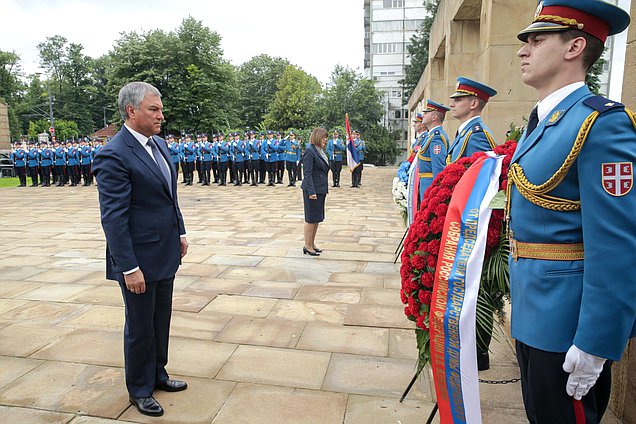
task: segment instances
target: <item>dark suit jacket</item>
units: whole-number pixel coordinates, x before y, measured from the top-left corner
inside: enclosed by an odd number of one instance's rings
[[[324,194],[328,193],[328,179],[329,165],[320,155],[315,145],[310,144],[303,154],[303,179],[301,188],[310,195],[315,194]]]
[[[106,278],[116,280],[124,272],[139,266],[143,273],[146,281],[156,281],[174,276],[180,264],[180,235],[185,233],[184,222],[178,205],[176,189],[177,185],[175,168],[172,164],[165,140],[157,136],[153,137],[169,167],[172,178],[172,191],[169,187],[158,166],[152,157],[126,127],[122,127],[121,131],[109,142],[103,148],[95,158],[92,171],[97,178],[101,213],[101,220],[107,243],[106,260]]]

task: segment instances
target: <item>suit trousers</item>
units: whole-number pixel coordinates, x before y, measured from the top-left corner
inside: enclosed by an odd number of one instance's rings
[[[122,274],[117,277],[122,291],[125,306],[124,351],[125,375],[126,385],[130,395],[136,397],[148,397],[152,395],[157,383],[168,381],[168,375],[165,368],[168,358],[168,351],[169,331],[171,318],[174,275],[169,278],[153,282],[146,281],[146,291],[142,294],[135,294],[127,289]]]
[[[538,350],[516,340],[516,351],[521,374],[522,394],[528,420],[533,424],[595,424],[600,423],[609,401],[611,386],[611,361],[606,361],[598,380],[581,402],[576,402],[566,391],[566,386],[569,375],[562,368],[566,353],[557,353]],[[575,413],[584,413],[585,421],[577,420]]]

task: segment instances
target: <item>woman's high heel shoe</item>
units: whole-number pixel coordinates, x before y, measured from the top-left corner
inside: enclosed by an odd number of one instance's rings
[[[317,252],[311,251],[304,247],[303,248],[303,253],[312,256],[319,256],[319,253]]]
[[[315,252],[320,253],[322,252],[322,249],[320,249],[314,246],[313,248]]]

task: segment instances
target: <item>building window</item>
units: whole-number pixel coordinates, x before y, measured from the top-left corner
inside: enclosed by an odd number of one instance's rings
[[[373,54],[387,54],[404,53],[404,43],[373,43]]]
[[[391,97],[394,98],[401,98],[402,96],[402,91],[398,89],[392,89],[391,92]]]
[[[373,22],[373,32],[392,32],[405,30],[410,31],[416,31],[423,24],[423,20],[393,20],[389,21],[379,21]]]
[[[395,119],[401,119],[402,115],[402,114],[401,110],[396,110],[394,111],[395,113]]]
[[[404,0],[383,0],[383,7],[386,8],[399,8],[404,7]]]

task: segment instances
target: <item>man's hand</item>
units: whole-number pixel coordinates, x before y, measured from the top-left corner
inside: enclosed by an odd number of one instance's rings
[[[575,400],[581,400],[595,384],[602,370],[606,359],[595,356],[580,350],[573,344],[567,352],[563,366],[564,371],[570,373],[566,386],[567,395],[573,396]]]
[[[128,290],[136,294],[141,294],[145,292],[146,288],[145,279],[142,271],[140,269],[130,274],[124,275],[126,286]]]
[[[186,237],[182,236],[180,238],[180,242],[181,258],[183,258],[187,253],[189,244],[188,246],[188,243]]]
[[[309,199],[315,200],[317,199],[317,195],[315,194],[310,195],[309,196],[308,195]]]

